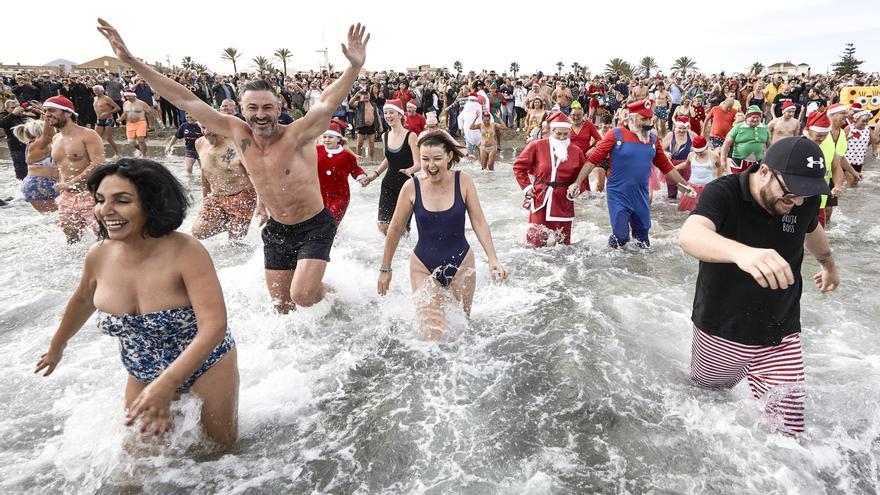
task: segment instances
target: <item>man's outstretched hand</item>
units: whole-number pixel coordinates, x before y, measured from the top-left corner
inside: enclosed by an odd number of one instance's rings
[[[348,34],[348,45],[341,44],[341,48],[343,53],[352,65],[359,68],[364,65],[366,54],[366,46],[370,38],[368,33],[364,39],[366,28],[359,23],[349,27]],[[124,50],[124,45],[119,38],[119,42]],[[104,35],[110,39],[109,35]],[[112,30],[113,28],[106,24]],[[111,44],[114,42],[111,40]]]
[[[107,22],[99,17],[98,19],[99,26],[97,27],[98,31],[106,37],[119,60],[129,64],[133,60],[133,56],[129,51],[117,30]]]

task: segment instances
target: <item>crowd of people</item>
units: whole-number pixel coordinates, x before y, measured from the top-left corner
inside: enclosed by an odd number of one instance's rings
[[[821,292],[833,291],[841,281],[824,231],[844,184],[857,185],[866,154],[875,151],[880,131],[866,127],[872,112],[833,100],[840,84],[876,84],[821,75],[793,79],[713,76],[634,78],[536,75],[517,79],[491,72],[479,76],[362,74],[369,36],[361,25],[351,26],[343,52],[351,65],[332,77],[204,79],[210,94],[193,85],[204,75],[165,76],[133,56],[114,27],[99,19],[99,29],[120,59],[136,72],[120,89],[121,103],[106,85],[93,88],[94,130],[71,94],[32,94],[42,89],[18,82],[0,120],[23,146],[25,197],[41,212],[50,211],[53,199],[68,242],[78,242],[88,228],[101,239],[86,254],[82,279],[37,370],[52,373],[68,341],[96,311],[100,330],[119,338],[129,378],[125,393],[130,423],[142,415],[142,428],[160,432],[170,429],[169,405],[175,393],[190,390],[203,398],[203,422],[210,437],[227,444],[236,438],[237,372],[234,341],[226,325],[226,306],[209,254],[197,240],[226,231],[232,240],[246,236],[255,214],[261,223],[267,290],[279,314],[319,303],[330,289],[323,280],[337,230],[349,205],[349,177],[365,188],[383,174],[377,220],[385,241],[377,282],[378,294],[388,293],[398,243],[414,216],[420,236],[410,259],[410,279],[421,335],[429,339],[442,338],[446,328],[444,305],[448,294],[468,315],[476,286],[474,255],[465,237],[466,216],[487,256],[491,278],[507,279],[508,271],[498,259],[472,176],[453,167],[462,159],[479,157],[482,168],[493,169],[503,133],[520,133],[527,143],[512,166],[528,215],[527,242],[536,248],[570,243],[576,200],[588,188],[595,169],[597,189],[605,190],[611,228],[608,245],[616,250],[633,239],[641,249],[650,247],[651,193],[667,184],[667,198],[679,200],[679,209],[690,212],[678,239],[684,252],[700,260],[694,307],[692,378],[707,388],[729,388],[746,377],[758,399],[777,386],[787,387],[780,401],[766,403],[768,412],[783,420],[779,430],[792,436],[804,431],[799,307],[805,246],[823,266],[813,279]],[[125,120],[127,137],[140,147],[164,102],[179,128],[168,148],[181,138],[187,143],[188,173],[196,159],[200,163],[204,200],[190,236],[177,232],[189,203],[183,187],[164,165],[137,156],[106,163],[100,128]],[[357,162],[365,142],[370,157],[377,138],[384,147],[384,159],[368,174]],[[154,274],[135,287],[127,282],[134,272]],[[345,147],[347,138],[356,138],[356,153]],[[479,132],[479,143],[468,141],[469,131]]]

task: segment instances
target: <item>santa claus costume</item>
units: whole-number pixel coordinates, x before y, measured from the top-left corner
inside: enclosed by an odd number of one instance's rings
[[[586,161],[584,154],[578,146],[571,144],[570,139],[562,141],[552,137],[531,141],[516,160],[513,166],[515,177],[521,188],[526,192],[531,192],[531,196],[526,205],[530,212],[529,221],[530,225],[527,235],[527,241],[534,247],[547,246],[551,238],[562,244],[571,244],[571,228],[574,217],[574,203],[568,195],[567,189],[569,185],[573,184]],[[560,127],[571,128],[571,122],[561,111],[548,118],[550,129]]]
[[[350,198],[349,176],[360,182],[366,180],[366,175],[363,169],[358,166],[356,156],[342,145],[341,141],[348,126],[345,122],[334,118],[331,122],[328,130],[323,134],[341,138],[337,148],[329,149],[322,144],[317,146],[317,164],[320,187],[323,200],[325,205],[336,221],[337,225],[341,222],[349,204]]]
[[[624,126],[613,128],[594,148],[588,160],[595,165],[600,164],[605,157],[610,156],[610,166],[606,183],[607,202],[612,230],[612,234],[609,239],[609,246],[616,248],[627,243],[630,238],[630,230],[640,245],[646,247],[650,245],[648,234],[651,225],[648,192],[650,177],[655,167],[663,174],[669,173],[674,167],[665,153],[656,134],[651,130],[649,143],[643,142],[636,133]],[[653,118],[652,104],[650,100],[644,99],[628,105],[629,114],[636,113],[648,119]]]

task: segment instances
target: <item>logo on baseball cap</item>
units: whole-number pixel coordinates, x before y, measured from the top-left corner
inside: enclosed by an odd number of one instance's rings
[[[825,163],[823,152],[817,144],[804,136],[797,137],[786,137],[773,144],[766,152],[762,162],[771,169],[781,173],[787,187],[794,195],[801,196],[827,195],[831,192],[825,179],[826,169],[830,164]]]

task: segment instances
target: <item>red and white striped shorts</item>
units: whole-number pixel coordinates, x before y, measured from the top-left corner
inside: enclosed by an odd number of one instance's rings
[[[729,389],[746,377],[754,396],[762,402],[766,413],[782,433],[794,436],[804,432],[804,401],[805,397],[803,357],[799,333],[793,333],[783,338],[778,346],[743,345],[707,333],[695,327],[692,347],[691,378],[698,386],[715,389]]]

